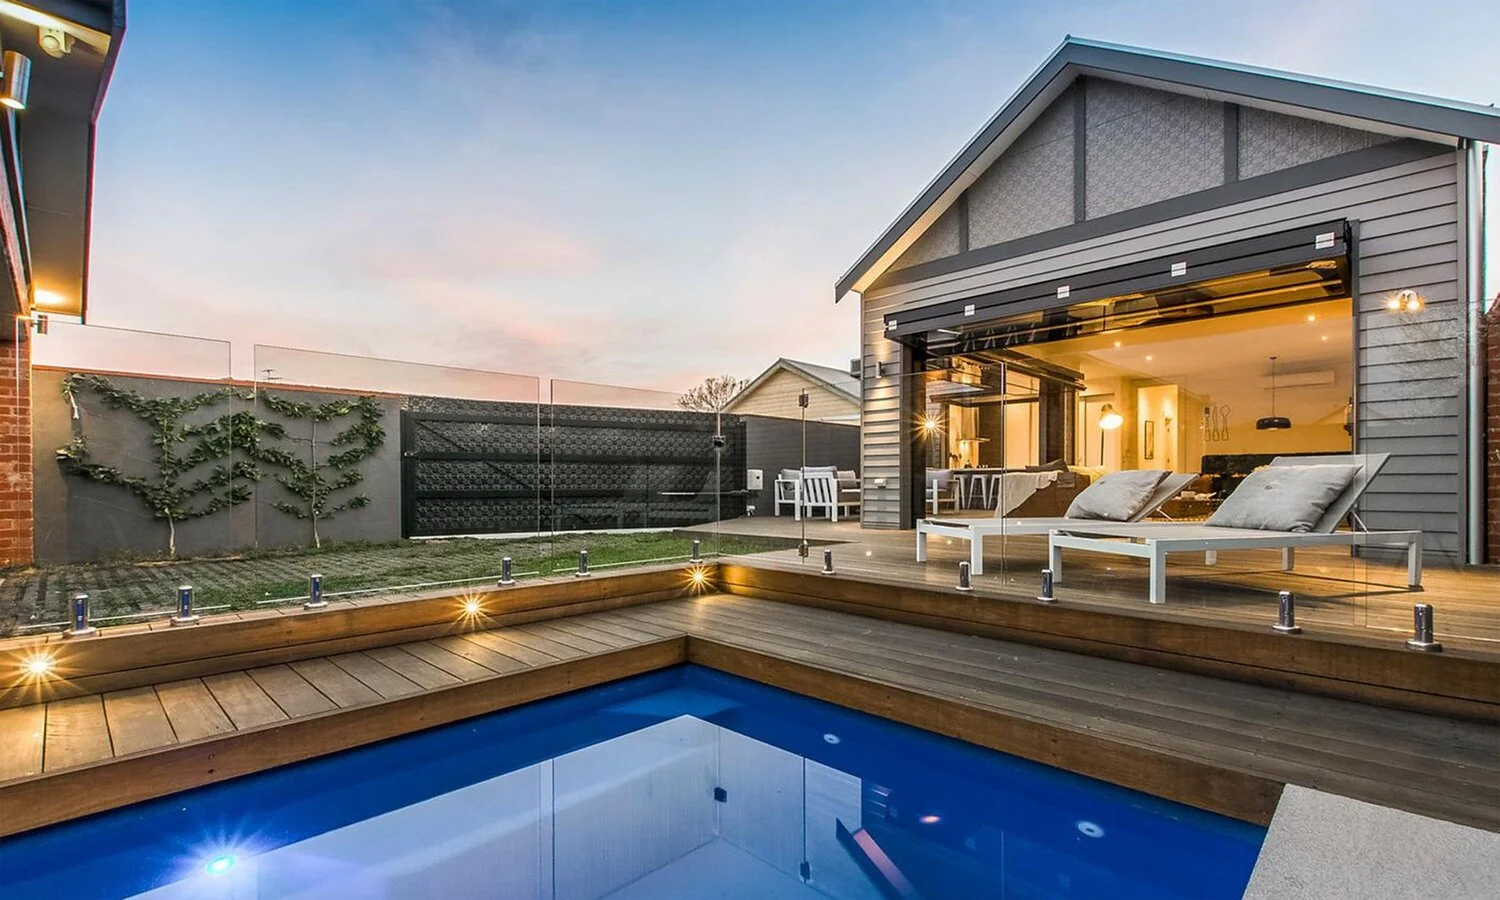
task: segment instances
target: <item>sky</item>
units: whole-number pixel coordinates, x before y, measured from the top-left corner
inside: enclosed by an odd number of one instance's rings
[[[1484,103],[1500,101],[1493,36],[1500,33],[1500,2],[1114,2],[1110,3],[558,0],[524,3],[436,0],[130,0],[128,29],[98,127],[89,323],[233,340],[236,375],[248,375],[257,343],[517,373],[677,390],[720,372],[751,378],[780,356],[841,367],[858,354],[857,298],[834,305],[833,283],[1067,34],[1272,67]]]

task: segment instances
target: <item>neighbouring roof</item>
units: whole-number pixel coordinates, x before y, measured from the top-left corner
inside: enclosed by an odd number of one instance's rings
[[[824,386],[854,403],[860,403],[860,381],[846,371],[830,367],[793,360],[781,358],[745,386],[727,406],[731,407],[741,399],[754,391],[778,372],[787,371]]]
[[[1486,106],[1263,68],[1089,40],[1067,36],[1059,47],[835,284],[835,302],[851,290],[863,290],[899,257],[905,238],[914,237],[953,202],[1035,118],[1037,114],[1080,76],[1095,76],[1359,127],[1375,123],[1385,132],[1454,144],[1461,138],[1500,144],[1500,110]]]

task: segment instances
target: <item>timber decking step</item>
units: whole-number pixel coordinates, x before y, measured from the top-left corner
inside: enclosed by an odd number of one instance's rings
[[[1209,806],[1227,802],[1211,785],[1241,778],[1241,799],[1268,785],[1292,782],[1500,831],[1500,727],[1437,717],[815,608],[729,595],[706,595],[399,644],[0,711],[0,821],[28,787],[55,778],[97,778],[87,812],[110,802],[111,767],[157,753],[191,754],[230,739],[278,741],[284,729],[359,716],[349,747],[445,720],[442,715],[397,713],[404,703],[459,704],[463,692],[556,671],[554,692],[576,688],[571,670],[684,638],[705,642],[660,655],[656,667],[695,656],[694,646],[738,653],[765,672],[792,664],[817,684],[838,685],[846,677],[909,698],[866,710],[919,722],[923,706],[958,704],[976,741],[1004,750],[1028,727],[1120,750],[1121,763],[1096,753],[1097,776],[1155,786],[1173,771],[1222,774],[1204,780],[1203,796],[1178,797]],[[1407,787],[1405,771],[1424,769],[1423,791]],[[475,715],[505,704],[454,707],[453,715]],[[595,668],[591,684],[617,677],[621,671]],[[1164,767],[1149,777],[1141,772],[1143,758]],[[192,786],[163,781],[157,793]],[[1264,819],[1269,807],[1239,812]]]

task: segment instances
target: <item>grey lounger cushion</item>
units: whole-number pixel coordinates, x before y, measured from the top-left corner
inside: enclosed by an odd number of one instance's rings
[[[1081,492],[1073,501],[1066,513],[1066,518],[1126,521],[1131,519],[1153,495],[1162,481],[1170,474],[1163,470],[1128,470],[1105,475]]]
[[[1354,465],[1280,465],[1260,469],[1248,475],[1205,523],[1211,526],[1290,532],[1310,532],[1332,503],[1346,490],[1360,469]]]

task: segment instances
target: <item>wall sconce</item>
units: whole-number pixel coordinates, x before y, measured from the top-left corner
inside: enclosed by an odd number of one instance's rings
[[[3,88],[0,88],[0,104],[15,110],[25,110],[29,93],[29,79],[31,62],[29,58],[15,51],[6,50],[3,55]]]
[[[1387,309],[1391,311],[1413,313],[1421,310],[1426,303],[1419,293],[1411,289],[1404,289],[1389,296],[1386,303]]]

